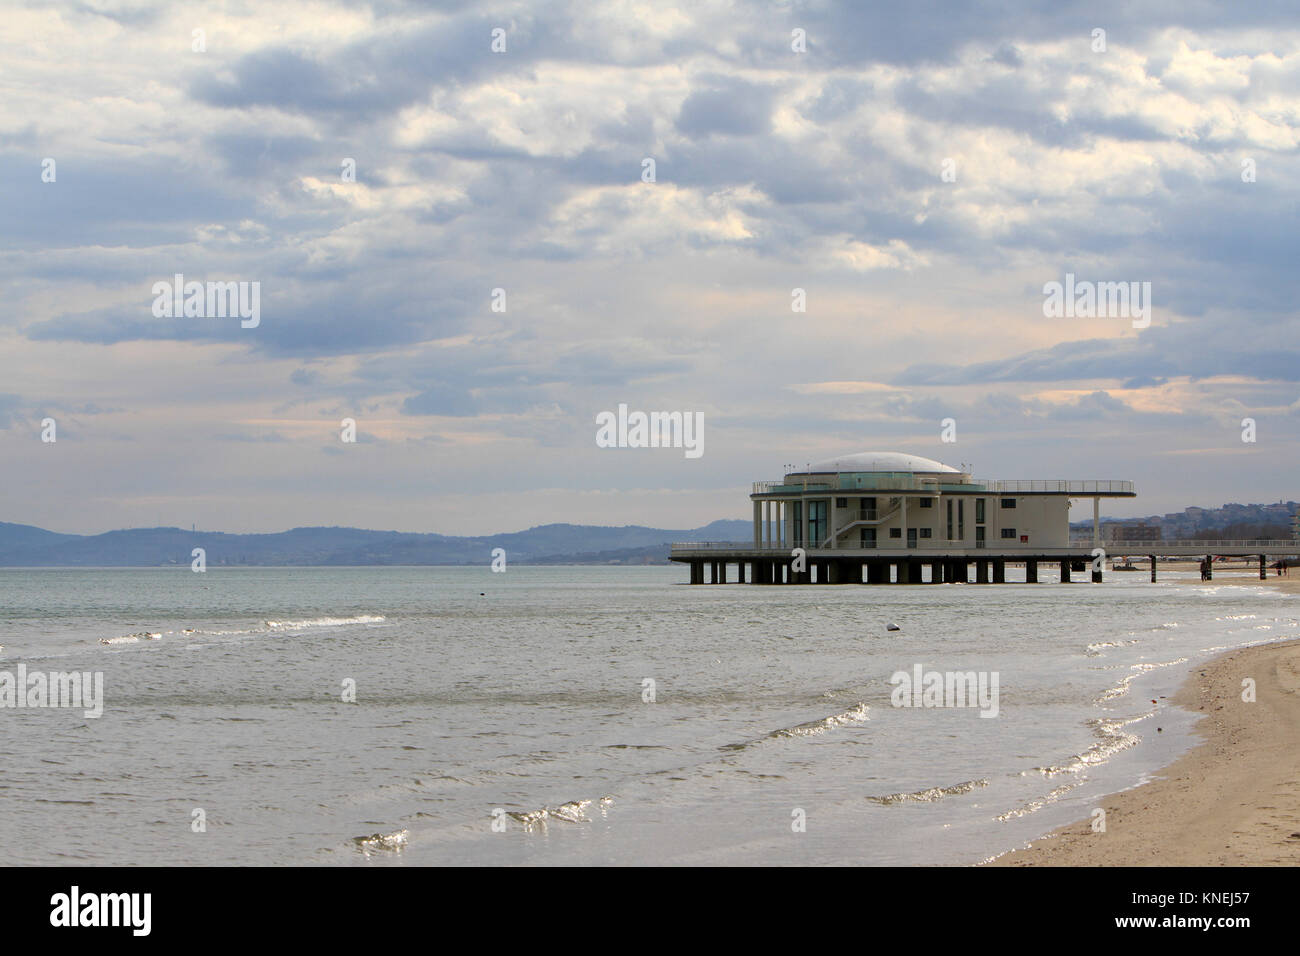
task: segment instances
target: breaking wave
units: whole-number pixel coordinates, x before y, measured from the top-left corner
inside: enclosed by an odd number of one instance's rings
[[[552,820],[570,823],[580,823],[591,822],[585,811],[594,801],[587,799],[566,802],[555,807],[546,806],[532,811],[505,811],[506,815],[520,824],[527,830],[544,827]],[[602,813],[615,802],[611,796],[601,797],[598,804]]]
[[[835,728],[868,720],[869,707],[865,702],[860,702],[848,710],[823,718],[776,730],[757,740],[744,743],[722,745],[721,750],[742,750],[754,743],[775,739],[812,736],[818,735]]]
[[[352,842],[367,856],[374,852],[400,852],[407,845],[409,832],[406,828],[386,834],[377,833],[366,836],[354,837]]]
[[[867,796],[867,801],[881,805],[891,805],[909,802],[934,802],[949,796],[962,795],[983,787],[988,787],[988,779],[977,779],[946,787],[936,787],[914,792],[903,792],[882,796]]]
[[[244,636],[262,633],[275,633],[361,624],[370,625],[382,624],[388,619],[382,615],[365,614],[347,617],[328,616],[301,620],[267,620],[261,627],[225,629],[214,629],[186,628],[156,632],[142,631],[130,634],[99,639],[100,645],[117,645],[137,643],[142,640],[159,640],[163,638],[188,638],[202,636]]]

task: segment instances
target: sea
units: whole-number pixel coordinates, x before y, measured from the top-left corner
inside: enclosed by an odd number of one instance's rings
[[[137,865],[964,865],[985,861],[1106,806],[1106,796],[1143,783],[1192,745],[1195,716],[1169,700],[1191,670],[1225,649],[1300,636],[1297,598],[1222,571],[1207,585],[1193,572],[1107,573],[1105,582],[972,585],[689,586],[686,566],[509,566],[501,573],[483,567],[0,569],[0,847],[8,864]],[[28,683],[65,672],[100,676],[99,713],[17,696],[20,665]],[[987,693],[961,696],[953,675],[970,675]],[[932,695],[906,685],[919,674]]]

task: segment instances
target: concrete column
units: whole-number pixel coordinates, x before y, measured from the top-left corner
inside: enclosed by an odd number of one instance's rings
[[[980,584],[987,584],[989,580],[989,574],[988,561],[984,559],[976,559],[975,563],[976,569],[976,576],[975,583]]]
[[[737,561],[737,583],[743,584],[746,583],[745,565],[745,561]]]
[[[897,562],[896,567],[896,583],[901,584],[910,584],[910,562],[904,559]]]
[[[703,561],[692,561],[690,564],[690,584],[697,585],[703,583]]]
[[[1026,559],[1026,583],[1038,583],[1037,568],[1037,561],[1034,559]]]
[[[1157,583],[1157,563],[1155,555],[1150,555],[1149,557],[1151,565],[1150,570],[1150,577],[1151,583]]]
[[[1091,581],[1094,583],[1103,583],[1103,571],[1099,569],[1094,569],[1091,573]]]
[[[762,533],[761,526],[761,509],[762,505],[761,501],[755,500],[753,503],[753,543],[755,548],[762,547],[762,542],[761,537]]]
[[[1071,583],[1071,567],[1070,569],[1071,562],[1068,558],[1060,562],[1060,567],[1061,583]]]
[[[727,567],[728,565],[726,561],[718,562],[719,577],[717,583],[723,584],[727,584]]]
[[[1266,580],[1267,575],[1266,570],[1266,556],[1263,554],[1259,554],[1259,576],[1260,580]]]
[[[1211,580],[1213,579],[1213,555],[1207,555],[1206,559],[1208,571],[1208,579]]]
[[[835,584],[841,583],[841,567],[839,561],[830,561],[828,564],[828,583]]]
[[[992,562],[992,579],[993,583],[1005,583],[1005,559],[994,559]]]

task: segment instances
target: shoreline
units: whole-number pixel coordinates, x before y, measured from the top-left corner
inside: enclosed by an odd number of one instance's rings
[[[1230,650],[1192,668],[1171,703],[1200,716],[1192,732],[1198,741],[1189,752],[1152,775],[1148,782],[1096,801],[1105,811],[1105,832],[1094,832],[1092,817],[1069,824],[982,864],[988,866],[1280,866],[1300,864],[1300,771],[1295,756],[1300,750],[1300,638]],[[1255,583],[1293,595],[1300,594],[1299,576]],[[1255,702],[1243,702],[1243,678],[1255,680]]]

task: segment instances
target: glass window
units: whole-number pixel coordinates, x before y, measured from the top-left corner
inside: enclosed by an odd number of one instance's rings
[[[920,498],[919,501],[919,506],[924,509],[928,508],[932,508],[934,503],[934,499],[930,498]]]
[[[1016,529],[1012,528],[1003,528],[1001,531],[1001,537],[1005,539],[1013,539],[1017,537]]]
[[[1007,509],[1015,509],[1018,501],[1014,498],[1002,498],[1000,502],[1002,508]]]
[[[848,499],[843,497],[841,498],[836,498],[835,507],[839,509],[847,509],[848,505]]]
[[[985,523],[985,499],[980,498],[975,501],[976,514],[975,519],[977,525]]]
[[[824,500],[808,501],[809,517],[809,535],[810,539],[809,546],[815,548],[821,547],[828,534],[827,527],[827,510],[828,502]]]
[[[901,528],[890,528],[890,538],[901,538]]]
[[[862,528],[860,535],[860,548],[876,548],[876,528]]]
[[[932,529],[928,528],[923,528],[919,529],[920,538],[932,538]]]
[[[957,506],[957,513],[958,517],[957,526],[957,540],[964,540],[964,499],[958,499]]]

